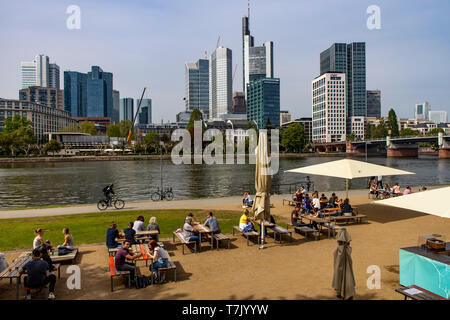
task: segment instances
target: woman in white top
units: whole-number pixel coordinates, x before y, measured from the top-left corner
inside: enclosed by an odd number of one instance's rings
[[[320,204],[320,200],[318,196],[318,193],[314,193],[313,196],[312,205],[313,203],[313,208],[317,209],[318,210],[322,209],[321,208]]]
[[[133,225],[133,229],[137,232],[140,232],[145,231],[144,217],[142,216],[138,216],[136,220]]]
[[[41,246],[45,246],[49,248],[47,249],[51,249],[52,247],[50,244],[45,242],[43,238],[44,230],[40,228],[39,228],[35,230],[36,236],[33,241],[33,249],[40,247]]]
[[[162,248],[159,245],[156,241],[152,240],[149,244],[149,247],[150,251],[154,254],[150,254],[150,258],[154,260],[150,267],[150,271],[152,271],[155,276],[155,281],[159,283],[163,282],[165,279],[165,274],[163,274],[162,278],[161,276],[158,269],[163,268],[165,268],[169,266],[168,259],[169,257],[166,251]]]

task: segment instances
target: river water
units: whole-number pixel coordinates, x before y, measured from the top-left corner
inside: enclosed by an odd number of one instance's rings
[[[121,198],[127,201],[150,200],[151,193],[160,185],[160,160],[146,160],[144,161],[100,161],[78,162],[32,163],[0,164],[0,208],[18,208],[53,205],[61,205],[94,203],[103,197],[101,190],[107,184],[114,183]],[[254,191],[254,179],[255,165],[246,164],[240,165],[175,165],[169,160],[164,160],[163,165],[163,185],[173,187],[175,199],[228,196],[233,195],[240,195],[246,190]],[[384,177],[383,181],[392,185],[397,182],[402,186],[409,185],[423,185],[450,184],[450,159],[439,159],[434,156],[419,156],[419,159],[405,158],[391,158],[375,157],[369,158],[369,162],[414,172],[416,175]],[[283,172],[286,170],[341,159],[330,157],[307,157],[303,158],[280,159],[280,170],[272,179],[272,192],[289,193],[298,184],[303,183],[306,175]],[[345,190],[345,180],[320,176],[312,176],[317,191]],[[350,180],[350,188],[366,188],[367,179]]]

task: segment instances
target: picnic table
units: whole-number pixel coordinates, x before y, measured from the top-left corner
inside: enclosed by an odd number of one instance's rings
[[[21,276],[19,273],[23,266],[32,259],[31,254],[31,252],[27,252],[23,253],[17,258],[13,261],[11,265],[0,273],[0,279],[4,279],[9,278],[10,280],[10,284],[12,284],[12,279],[16,279],[16,300],[18,300],[19,296],[19,289]]]
[[[400,288],[395,290],[397,292],[403,295],[405,300],[409,299],[414,300],[449,300],[445,298],[434,293],[424,289],[415,285],[411,285],[409,286]]]
[[[75,249],[71,251],[73,252],[64,255],[60,255],[58,254],[58,250],[53,251],[53,252],[54,253],[50,252],[50,257],[52,261],[53,262],[58,263],[62,262],[66,262],[68,261],[73,263],[75,260],[77,256],[78,252],[78,248],[73,248]]]
[[[199,243],[199,251],[201,248],[202,236],[203,234],[212,236],[212,231],[209,227],[204,225],[200,223],[196,223],[194,226],[194,230],[198,231],[200,240]],[[213,239],[211,236],[211,247],[213,247]]]

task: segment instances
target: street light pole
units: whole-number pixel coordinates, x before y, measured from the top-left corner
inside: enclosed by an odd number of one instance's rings
[[[164,196],[163,189],[163,185],[162,168],[162,141],[160,141],[160,180],[161,193],[160,195],[162,201]]]

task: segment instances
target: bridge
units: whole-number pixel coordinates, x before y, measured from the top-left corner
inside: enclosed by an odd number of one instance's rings
[[[450,135],[445,136],[441,133],[437,136],[422,136],[394,137],[388,136],[384,139],[367,140],[359,141],[339,141],[328,143],[317,143],[312,145],[316,152],[344,152],[354,154],[367,154],[371,155],[380,154],[385,154],[389,157],[418,157],[418,145],[422,142],[436,143],[439,148],[439,158],[446,159],[450,158]]]

